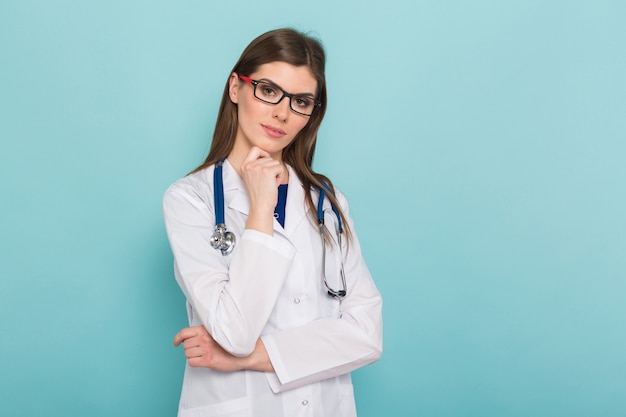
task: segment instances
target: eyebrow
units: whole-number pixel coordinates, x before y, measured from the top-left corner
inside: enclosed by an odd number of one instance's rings
[[[276,83],[269,79],[265,78],[262,78],[258,80],[257,81],[266,83],[271,84],[279,88],[284,92],[286,92],[286,90]],[[314,94],[309,92],[305,92],[303,93],[287,93],[299,96],[311,96],[309,97],[314,98],[317,96]]]

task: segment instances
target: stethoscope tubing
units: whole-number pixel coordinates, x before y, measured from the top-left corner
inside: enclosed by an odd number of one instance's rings
[[[224,210],[224,191],[223,187],[222,174],[223,164],[226,159],[221,159],[216,163],[214,176],[213,180],[214,184],[214,205],[216,220],[216,225],[225,225]]]
[[[320,193],[318,201],[317,212],[318,223],[323,224],[324,222],[324,213],[323,207],[325,196],[325,189],[330,192],[329,186],[325,183],[323,183],[323,187],[320,189]],[[335,205],[331,201],[331,207],[337,218],[338,224],[338,232],[343,234],[343,228],[342,224],[341,217],[338,210]]]
[[[222,171],[225,158],[216,162],[213,181],[214,189],[215,230],[211,238],[211,246],[215,249],[220,250],[223,256],[225,256],[231,253],[236,243],[236,238],[233,232],[228,231],[225,225],[224,200],[223,178]],[[342,283],[342,290],[333,290],[327,281],[326,272],[326,247],[325,240],[326,228],[324,222],[324,208],[323,208],[326,192],[332,192],[330,188],[326,183],[322,183],[323,186],[319,188],[319,196],[317,208],[317,214],[318,222],[322,244],[322,278],[330,296],[340,299],[346,296],[347,291],[343,260],[341,260],[340,275]],[[331,209],[335,213],[337,220],[337,236],[340,253],[342,252],[342,239],[343,227],[341,217],[339,212],[335,205],[331,202]]]

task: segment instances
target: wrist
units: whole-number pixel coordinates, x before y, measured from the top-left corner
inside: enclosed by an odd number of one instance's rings
[[[251,355],[246,358],[245,368],[251,370],[263,372],[274,372],[273,364],[272,365],[264,345],[261,339],[259,338],[256,343],[255,349]]]
[[[250,229],[258,231],[269,235],[273,235],[273,226],[274,216],[273,209],[267,210],[255,209],[257,210],[251,210],[248,216],[246,223],[246,229]]]

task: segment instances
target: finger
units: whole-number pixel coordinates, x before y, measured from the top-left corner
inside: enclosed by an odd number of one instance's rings
[[[277,186],[280,185],[283,180],[283,178],[286,178],[287,174],[282,164],[280,166],[280,171],[276,176],[276,184]]]
[[[259,185],[266,181],[274,180],[277,178],[281,178],[284,174],[284,169],[281,163],[277,161],[267,158],[263,158],[268,160],[266,161],[261,159],[241,166],[242,177],[249,188],[251,187],[255,188],[255,184]]]
[[[184,328],[175,335],[174,340],[174,346],[178,346],[182,342],[187,339],[188,339],[197,335],[197,329],[193,327],[187,327],[189,328]]]
[[[268,171],[275,172],[282,169],[282,164],[278,161],[270,157],[263,157],[256,160],[248,162],[243,166],[249,171],[258,170],[268,172]]]
[[[185,356],[188,358],[201,357],[205,355],[206,351],[202,348],[198,346],[199,347],[194,347],[187,349],[185,349]]]
[[[241,166],[243,173],[262,172],[260,171],[269,168],[274,168],[281,165],[280,163],[268,156],[269,157],[260,157],[260,158],[248,161],[244,161]]]
[[[194,336],[194,337],[189,338],[184,340],[182,344],[183,348],[187,349],[199,346],[202,344],[199,338]]]
[[[248,153],[242,164],[245,164],[249,162],[255,161],[262,158],[270,158],[270,154],[267,152],[256,146],[253,146]]]
[[[204,358],[198,357],[194,357],[192,358],[188,358],[187,363],[192,367],[205,367],[205,363],[206,365]]]

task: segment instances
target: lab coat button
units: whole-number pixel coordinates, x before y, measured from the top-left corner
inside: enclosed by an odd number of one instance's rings
[[[300,303],[300,299],[296,297],[293,301],[295,304],[299,304]]]
[[[308,401],[307,400],[303,400],[302,403],[302,405],[306,406],[307,404],[308,406]]]

